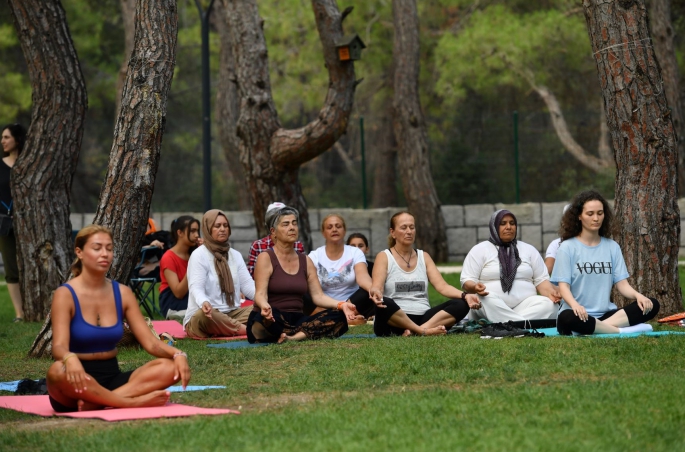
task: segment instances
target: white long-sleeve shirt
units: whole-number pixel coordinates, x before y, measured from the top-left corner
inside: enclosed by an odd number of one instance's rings
[[[201,307],[204,302],[208,301],[212,307],[222,312],[229,312],[240,307],[240,296],[241,292],[249,299],[254,299],[255,291],[255,284],[247,269],[241,254],[237,251],[231,248],[229,252],[228,264],[234,284],[235,291],[234,298],[236,305],[232,307],[227,305],[226,296],[222,294],[217,273],[215,267],[213,255],[203,244],[193,252],[189,260],[187,274],[189,289],[188,307],[183,321],[184,327]]]

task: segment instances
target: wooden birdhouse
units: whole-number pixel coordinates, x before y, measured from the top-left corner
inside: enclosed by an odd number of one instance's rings
[[[336,42],[336,46],[340,62],[341,61],[350,61],[359,60],[361,57],[361,52],[366,46],[357,34],[349,36],[345,36]]]

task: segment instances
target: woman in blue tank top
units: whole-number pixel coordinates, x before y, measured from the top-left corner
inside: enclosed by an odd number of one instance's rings
[[[47,386],[51,403],[56,412],[64,412],[100,409],[104,407],[127,407],[162,406],[168,402],[170,393],[165,389],[180,380],[185,388],[190,378],[190,371],[185,353],[168,345],[151,334],[143,318],[135,297],[130,289],[106,278],[113,259],[113,245],[111,231],[104,226],[92,225],[80,230],[75,240],[75,253],[77,258],[72,266],[73,279],[55,291],[51,309],[53,334],[52,351],[55,362],[47,373]],[[122,337],[124,317],[138,341],[147,352],[158,358],[134,370],[123,372],[119,369],[116,346]]]

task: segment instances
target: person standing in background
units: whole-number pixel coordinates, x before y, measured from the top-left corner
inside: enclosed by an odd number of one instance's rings
[[[12,169],[26,141],[26,130],[21,124],[12,124],[6,126],[2,129],[1,142],[4,153],[0,167],[0,212],[13,218],[13,202],[10,184]],[[16,252],[16,240],[13,227],[4,235],[0,235],[0,251],[5,269],[5,277],[9,294],[15,311],[15,317],[13,322],[22,322],[24,317],[21,292],[19,282],[19,273]]]

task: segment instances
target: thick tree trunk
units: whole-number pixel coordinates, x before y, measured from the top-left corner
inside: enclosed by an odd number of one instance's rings
[[[116,83],[115,112],[115,117],[118,117],[120,109],[123,88],[127,75],[130,56],[132,52],[134,44],[135,28],[135,20],[136,0],[120,0],[122,22],[124,30],[124,55],[120,69],[118,74]]]
[[[135,15],[136,27],[135,42],[128,67],[126,80],[123,89],[121,107],[115,126],[113,145],[110,154],[109,168],[101,192],[99,205],[93,223],[109,226],[114,234],[115,256],[109,276],[127,285],[132,268],[138,260],[149,213],[165,121],[167,96],[170,89],[175,64],[177,29],[177,12],[175,0],[138,0]],[[35,357],[51,355],[52,334],[49,315],[28,353]]]
[[[142,239],[145,233],[158,165],[165,124],[168,93],[170,89],[175,65],[177,33],[177,9],[176,0],[138,0],[135,15],[135,39],[122,94],[121,107],[114,130],[114,141],[111,149],[108,170],[101,192],[94,223],[106,225],[112,229],[116,249],[110,276],[122,283],[127,284],[132,268],[139,258]]]
[[[14,225],[17,238],[17,258],[19,266],[25,318],[30,321],[43,320],[48,313],[53,292],[67,277],[73,256],[69,213],[71,181],[77,162],[83,134],[83,124],[87,107],[86,88],[76,52],[68,28],[65,13],[58,0],[10,0],[9,4],[28,69],[32,87],[32,117],[26,144],[13,169],[12,192],[14,203]]]
[[[649,0],[649,22],[653,45],[657,60],[661,69],[661,73],[664,83],[665,94],[670,108],[677,138],[678,162],[678,178],[679,196],[683,196],[685,192],[685,125],[683,121],[682,104],[680,98],[678,65],[676,57],[674,41],[674,32],[672,23],[671,0]]]
[[[252,210],[252,205],[245,175],[240,159],[239,141],[236,130],[240,109],[239,95],[237,88],[235,70],[235,60],[232,49],[230,33],[226,21],[222,19],[225,15],[222,2],[217,2],[212,17],[219,35],[220,49],[219,75],[217,84],[216,105],[216,112],[219,140],[228,164],[229,170],[235,184],[239,206],[240,210]]]
[[[379,208],[394,207],[398,205],[396,181],[397,171],[396,165],[397,153],[397,143],[395,138],[391,116],[393,112],[389,111],[387,117],[382,119],[380,137],[377,141],[377,146],[374,146],[375,165],[374,172],[374,180],[372,204],[373,208]]]
[[[416,242],[418,247],[429,253],[436,262],[446,262],[448,258],[448,248],[445,224],[430,169],[430,158],[425,120],[421,107],[418,90],[420,57],[419,48],[419,23],[415,0],[393,0],[394,45],[393,50],[393,58],[395,63],[393,117],[395,135],[398,145],[398,166],[409,211],[416,217]]]
[[[618,229],[616,240],[620,244],[630,275],[630,282],[640,293],[660,300],[663,315],[682,310],[682,300],[678,277],[678,261],[680,217],[677,201],[677,159],[676,138],[660,72],[650,40],[644,1],[625,0],[609,2],[594,0],[584,0],[583,4],[594,55],[596,60],[617,166],[615,211]],[[623,297],[616,297],[617,302],[625,304]]]
[[[259,15],[255,0],[223,0],[224,14],[231,36],[236,66],[237,87],[240,98],[240,115],[237,125],[237,134],[239,138],[241,158],[252,199],[254,217],[260,236],[267,234],[262,221],[268,204],[274,201],[281,201],[297,209],[300,213],[300,238],[307,249],[311,249],[312,243],[307,207],[298,178],[299,166],[331,148],[346,130],[356,85],[353,62],[338,61],[335,42],[342,37],[342,17],[335,0],[312,0],[312,5],[323,50],[325,63],[329,73],[329,87],[324,105],[316,119],[300,129],[288,130],[282,128],[272,98],[268,68],[268,54],[262,28],[263,22]]]

